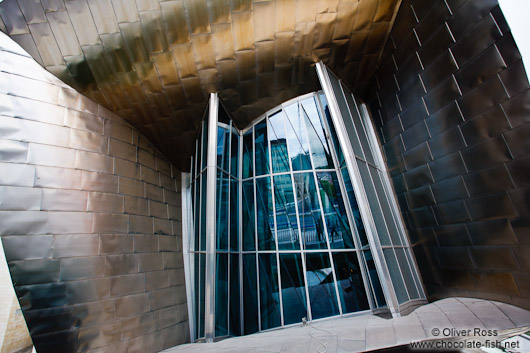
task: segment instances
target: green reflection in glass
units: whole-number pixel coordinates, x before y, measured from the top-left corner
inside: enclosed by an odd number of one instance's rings
[[[355,252],[349,252],[347,253],[333,253],[333,258],[336,276],[338,283],[338,289],[343,311],[345,313],[349,313],[369,309],[369,305],[359,263]]]
[[[240,303],[241,305],[240,296],[240,279],[239,254],[230,254],[230,297],[229,332],[230,335],[241,335],[241,330]]]
[[[301,101],[301,111],[306,127],[314,165],[315,169],[334,169],[334,164],[331,156],[331,152],[327,142],[317,108],[313,97]]]
[[[258,250],[275,250],[274,229],[274,217],[272,202],[272,193],[269,176],[261,178],[256,178],[256,200],[257,208],[256,212],[257,220]]]
[[[229,205],[228,201],[229,191],[229,176],[223,172],[217,169],[216,210],[216,244],[217,250],[228,250],[228,225]]]
[[[228,315],[227,311],[228,297],[228,254],[217,253],[216,258],[216,267],[215,300],[215,337],[224,336],[228,335]]]
[[[333,279],[333,275],[328,253],[306,253],[306,275],[312,314],[312,319],[316,319],[326,317],[337,315],[340,313],[338,307],[335,289],[335,284]]]
[[[360,214],[360,210],[355,196],[353,186],[348,172],[346,167],[343,167],[341,170],[346,190],[347,196],[348,194],[349,203],[354,219],[355,224],[361,242],[361,246],[365,246],[368,245],[368,241],[366,233],[362,219]]]
[[[302,263],[300,254],[280,254],[280,268],[282,292],[282,301],[285,325],[296,323],[300,323],[304,317],[307,318],[307,310],[305,286]]]
[[[285,108],[283,111],[287,114],[288,118],[286,121],[286,135],[288,143],[290,156],[292,163],[292,167],[294,171],[304,170],[308,170],[312,169],[309,153],[309,142],[305,132],[304,121],[298,102]]]
[[[288,175],[282,175],[274,176],[274,181],[276,216],[276,221],[278,244],[278,248],[281,250],[300,250],[298,226],[295,203],[291,179],[291,175],[287,174]]]
[[[231,134],[231,168],[230,166],[231,171],[231,175],[235,177],[239,177],[238,173],[239,167],[239,136],[237,133],[233,132]]]
[[[282,112],[278,112],[268,118],[269,124],[269,136],[272,160],[272,166],[273,172],[284,172],[289,171],[290,167],[289,166],[286,135],[285,130],[285,114]]]
[[[243,162],[242,177],[244,178],[253,177],[253,145],[252,128],[243,136]]]
[[[247,180],[242,183],[242,209],[243,216],[242,219],[242,230],[243,250],[255,250],[255,219],[254,196],[254,180]]]
[[[258,312],[257,289],[257,282],[256,255],[252,254],[243,255],[243,293],[244,301],[243,299],[244,319],[244,334],[250,334],[258,331],[259,328],[258,323]]]
[[[263,121],[255,125],[255,171],[257,176],[270,173],[269,162],[268,144],[267,133],[267,127],[266,120]]]
[[[280,300],[278,288],[277,271],[277,263],[276,254],[258,254],[259,263],[260,299],[261,329],[263,330],[273,328],[281,325],[280,310]]]
[[[217,147],[216,151],[217,157],[217,166],[228,173],[229,171],[229,167],[230,133],[227,129],[218,126],[217,139]]]
[[[326,98],[324,94],[320,93],[318,96],[322,106],[326,121],[329,127],[330,131],[331,138],[341,167],[345,165],[345,161],[343,152],[338,140],[337,134],[333,123],[328,103]]]
[[[237,180],[238,179],[230,178],[230,226],[230,251],[238,251],[239,249],[239,194],[239,184]]]

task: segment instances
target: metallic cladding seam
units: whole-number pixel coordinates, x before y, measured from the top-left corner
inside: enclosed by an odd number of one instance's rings
[[[0,234],[16,292],[35,346],[39,352],[82,351],[104,348],[116,351],[125,351],[134,347],[144,352],[154,352],[188,341],[189,337],[182,251],[180,174],[147,139],[118,116],[70,88],[46,71],[5,34],[0,34]]]
[[[528,141],[530,106],[529,86],[519,52],[496,0],[434,1],[404,0],[400,9],[377,71],[368,102],[414,251],[430,299],[458,295],[474,296],[503,301],[530,308],[528,245],[528,182],[530,171]]]
[[[240,127],[244,127],[255,117],[291,98],[317,90],[317,80],[311,67],[320,59],[348,79],[348,83],[358,91],[364,91],[369,84],[401,0],[374,1],[370,0],[351,1],[287,0],[250,1],[207,0],[135,1],[113,0],[26,1],[8,0],[0,3],[0,29],[22,46],[44,67],[69,85],[113,111],[146,134],[151,141],[182,170],[187,170],[195,138],[209,93],[217,92]]]

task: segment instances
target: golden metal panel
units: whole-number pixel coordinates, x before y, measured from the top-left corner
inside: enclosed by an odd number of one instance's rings
[[[296,18],[297,26],[301,22],[312,22],[316,21],[317,7],[318,5],[317,0],[297,0],[296,5]]]
[[[119,23],[126,22],[134,22],[139,21],[139,16],[137,8],[135,2],[130,0],[112,0],[112,3],[117,19]]]
[[[275,13],[275,32],[288,31],[294,31],[295,27],[296,20],[296,16],[293,16],[296,10],[296,0],[283,0],[276,2]]]
[[[227,23],[231,22],[231,13],[230,4],[229,0],[207,0],[207,4],[209,11],[211,22],[212,24]]]
[[[369,1],[365,0],[360,2],[358,8],[354,27],[352,31],[357,31],[365,29],[369,29],[373,21],[378,6],[378,2],[374,1]]]
[[[189,77],[197,76],[197,69],[192,49],[191,44],[181,44],[183,45],[173,46],[173,53],[179,74],[181,79]]]
[[[103,54],[104,53],[104,49],[102,45],[95,45],[83,47],[83,51],[85,55],[88,64],[97,83],[100,84],[111,80],[112,76],[112,71]]]
[[[192,36],[191,41],[197,67],[198,70],[208,69],[211,68],[215,68],[215,56],[212,45],[211,40],[211,35],[209,34],[202,35]]]
[[[117,77],[122,86],[122,87],[126,94],[128,98],[129,102],[137,102],[145,100],[145,95],[143,92],[136,72],[132,71],[130,72],[122,73],[118,73]]]
[[[215,54],[215,60],[218,61],[230,59],[235,59],[235,51],[234,47],[232,31],[232,27],[231,23],[221,23],[212,25],[212,43]]]
[[[223,86],[224,89],[236,87],[238,81],[236,60],[225,60],[217,62],[217,67],[219,71],[219,74],[222,80]]]
[[[41,0],[42,5],[45,12],[61,11],[65,10],[63,0]]]
[[[312,52],[313,44],[314,30],[317,22],[304,22],[302,23],[297,23],[295,30],[295,56],[310,56]]]
[[[216,68],[210,68],[212,69],[199,70],[199,77],[203,91],[210,93],[214,93],[219,91],[220,87],[220,79]]]
[[[231,6],[233,12],[246,11],[250,11],[252,7],[252,1],[250,0],[230,0]]]
[[[27,24],[40,23],[47,21],[44,11],[41,4],[39,0],[18,0],[18,3],[23,14]]]
[[[294,49],[294,32],[280,32],[276,34],[275,47],[275,54],[276,58],[275,63],[277,65],[288,64],[292,56]]]
[[[233,13],[232,17],[233,21],[233,29],[235,49],[236,51],[253,49],[254,45],[254,36],[253,21],[252,12],[249,11],[245,12]]]
[[[105,52],[106,57],[109,62],[111,66],[114,73],[119,72],[124,72],[132,70],[132,66],[126,47],[123,37],[120,33],[114,33],[110,34],[102,34],[100,37],[102,41]]]
[[[128,51],[133,63],[141,62],[149,61],[149,53],[145,39],[143,34],[142,27],[140,22],[134,22],[130,23],[120,23],[120,28]]]
[[[208,16],[204,15],[208,13],[208,9],[205,0],[184,0],[184,5],[186,10],[187,16],[191,30],[191,34],[195,34],[204,33],[210,32],[210,25]]]
[[[136,2],[137,8],[139,12],[152,10],[156,10],[160,9],[160,4],[158,0],[136,0]]]
[[[199,103],[203,102],[205,97],[200,84],[200,79],[197,77],[188,77],[190,78],[185,78],[181,80],[182,86],[184,90],[186,96],[189,101],[195,103]]]
[[[255,63],[255,50],[246,50],[244,51],[240,51],[236,52],[236,56],[237,68],[239,76],[239,81],[253,80],[256,74]]]
[[[49,22],[56,41],[63,56],[77,55],[81,54],[81,48],[77,39],[75,35],[73,37],[74,30],[67,12],[65,11],[58,12],[51,12],[47,13],[47,17]]]
[[[152,62],[146,62],[144,63],[140,63],[134,64],[135,71],[136,71],[146,94],[154,93],[158,93],[162,92],[162,88],[161,83],[156,70]]]
[[[319,14],[326,13],[336,13],[338,8],[339,2],[339,0],[319,0],[318,5],[317,13]]]
[[[256,57],[257,73],[272,72],[274,71],[275,57],[275,41],[265,41],[263,42],[259,42],[255,44],[256,48]]]
[[[100,34],[112,33],[121,32],[117,22],[116,16],[114,12],[111,0],[87,0],[90,10],[91,14],[93,18],[97,29]]]
[[[395,11],[396,11],[396,5],[394,0],[379,0],[379,2],[378,7],[373,20],[374,23],[381,22],[387,22],[391,21]]]
[[[153,56],[154,61],[163,86],[168,86],[177,84],[180,82],[175,62],[172,53],[168,52],[157,54]]]
[[[166,24],[166,25],[168,35],[169,45],[181,44],[189,42],[189,34],[187,26],[187,22],[184,7],[181,0],[172,1],[162,2],[161,7],[162,15]]]
[[[72,0],[65,3],[66,7],[79,42],[81,46],[99,44],[99,36],[89,9],[86,0]]]
[[[61,53],[53,35],[50,27],[48,23],[39,23],[37,24],[32,24],[28,25],[38,50],[42,59],[43,64],[46,66],[60,65],[64,63]]]
[[[318,49],[328,47],[332,40],[333,36],[335,19],[336,19],[336,13],[324,13],[317,15],[317,19],[315,33],[315,38],[313,46],[314,49]]]
[[[355,16],[358,8],[359,2],[354,2],[352,3],[340,3],[334,30],[333,36],[333,40],[350,38],[355,21],[356,17]]]
[[[140,12],[140,17],[141,21],[149,48],[151,53],[156,53],[169,50],[168,41],[166,37],[163,23],[160,10],[154,10],[148,11]]]
[[[0,8],[0,15],[4,23],[7,30],[7,35],[12,35],[28,33],[28,27],[23,15],[16,1],[6,1]]]
[[[274,18],[275,8],[275,3],[271,1],[265,1],[263,2],[258,2],[254,4],[254,38],[255,42],[265,41],[274,39],[274,22],[270,19]]]

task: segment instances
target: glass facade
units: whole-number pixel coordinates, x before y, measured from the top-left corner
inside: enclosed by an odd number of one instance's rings
[[[310,320],[387,307],[388,290],[380,279],[379,261],[398,270],[389,271],[390,281],[404,283],[394,292],[400,303],[424,295],[417,288],[417,279],[412,273],[401,275],[400,268],[411,263],[410,251],[401,242],[398,249],[387,245],[395,239],[380,227],[381,256],[374,258],[364,216],[358,202],[351,173],[331,114],[328,99],[323,92],[315,92],[285,103],[261,117],[244,130],[238,130],[220,104],[216,134],[208,134],[208,127],[216,126],[206,120],[196,144],[196,152],[192,167],[193,179],[189,187],[192,201],[193,223],[189,250],[194,277],[187,285],[193,285],[194,300],[193,311],[195,339],[208,338],[206,320],[214,320],[212,337],[247,334]],[[368,197],[380,202],[385,193],[372,180],[380,177],[373,155],[365,151],[368,141],[358,141],[358,153],[354,156],[364,163],[360,176]],[[216,150],[214,200],[208,199],[207,170],[205,149]],[[207,218],[215,221],[215,248],[208,250],[205,230]],[[384,217],[395,217],[378,207],[380,214],[374,213],[375,222],[387,228]],[[215,202],[215,215],[206,214],[206,203]],[[205,302],[213,301],[213,319]],[[210,284],[206,279],[208,270],[214,274]],[[215,265],[209,268],[207,258],[213,258]],[[343,108],[351,109],[343,98]],[[415,286],[416,291],[407,290],[408,286]]]

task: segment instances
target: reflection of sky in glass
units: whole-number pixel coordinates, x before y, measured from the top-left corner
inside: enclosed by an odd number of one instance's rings
[[[293,170],[306,170],[311,169],[311,163],[309,157],[309,143],[304,130],[304,121],[300,115],[299,106],[298,104],[292,104],[284,109],[288,117],[286,120],[286,134],[289,147],[290,157],[292,161]]]

